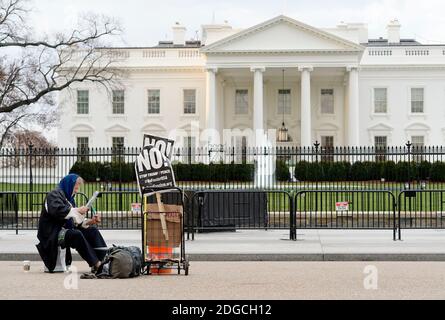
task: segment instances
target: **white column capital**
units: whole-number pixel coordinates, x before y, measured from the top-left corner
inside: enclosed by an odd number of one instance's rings
[[[211,67],[209,66],[204,69],[208,72],[211,72],[215,74],[218,72],[218,67]]]
[[[250,68],[251,73],[252,72],[256,72],[258,71],[264,73],[266,70],[267,69],[263,66],[254,66]]]
[[[311,72],[315,69],[311,66],[307,65],[303,66],[299,66],[298,68],[298,71],[302,72],[305,71]]]
[[[350,66],[346,66],[346,70],[349,72],[354,71],[360,71],[360,67],[357,65],[348,65]]]

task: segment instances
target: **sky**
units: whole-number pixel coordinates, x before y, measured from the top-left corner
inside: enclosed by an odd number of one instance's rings
[[[196,32],[200,32],[202,24],[222,23],[226,20],[235,28],[247,28],[282,14],[316,27],[334,27],[340,22],[363,22],[369,24],[369,34],[371,38],[386,37],[386,26],[390,20],[397,18],[402,25],[401,34],[403,38],[414,38],[423,43],[445,43],[445,0],[374,0],[370,1],[360,0],[314,0],[310,1],[294,0],[276,0],[272,1],[250,0],[237,1],[231,0],[165,0],[161,1],[143,0],[29,0],[34,10],[31,20],[36,33],[50,33],[55,30],[70,29],[76,25],[77,17],[81,14],[92,12],[114,17],[119,20],[124,30],[124,34],[117,45],[138,46],[154,46],[160,40],[172,40],[171,28],[177,21],[187,27],[187,39],[196,38]]]

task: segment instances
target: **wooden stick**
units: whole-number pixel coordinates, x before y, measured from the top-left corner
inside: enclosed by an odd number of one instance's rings
[[[160,217],[162,229],[166,240],[168,241],[169,239],[168,233],[166,220],[165,213],[165,209],[162,199],[160,192],[156,193],[157,204],[158,206],[158,210],[160,213]]]

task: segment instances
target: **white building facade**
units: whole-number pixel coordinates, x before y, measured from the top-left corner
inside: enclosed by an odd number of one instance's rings
[[[324,146],[381,146],[403,145],[410,140],[416,145],[443,145],[445,141],[445,45],[423,45],[413,40],[400,38],[400,24],[396,21],[389,22],[387,39],[369,39],[366,24],[343,24],[331,29],[318,29],[282,15],[245,30],[235,30],[227,24],[203,26],[202,41],[185,41],[186,29],[178,24],[173,29],[173,40],[148,48],[111,48],[119,60],[117,65],[125,74],[121,88],[108,92],[102,87],[84,83],[63,92],[60,98],[62,116],[58,136],[58,147],[141,147],[143,133],[173,137],[181,146],[197,146],[211,143],[246,145],[253,142],[247,136],[249,131],[266,132],[281,129],[283,122],[288,131],[288,140],[276,144],[290,146],[309,146],[318,141]],[[205,138],[214,128],[219,137]]]

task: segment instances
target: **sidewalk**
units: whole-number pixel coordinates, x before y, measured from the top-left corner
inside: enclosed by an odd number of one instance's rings
[[[289,232],[285,230],[260,231],[254,230],[243,230],[237,232],[202,234],[195,234],[195,241],[186,241],[186,253],[192,261],[445,261],[445,230],[403,230],[402,235],[403,241],[392,241],[392,230],[298,230],[297,241],[289,241]],[[37,242],[36,231],[20,231],[18,236],[14,230],[0,231],[0,261],[40,260],[35,246]],[[107,230],[102,233],[108,245],[141,246],[141,231],[133,231]],[[74,259],[79,259],[76,254]]]

